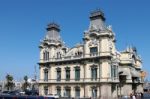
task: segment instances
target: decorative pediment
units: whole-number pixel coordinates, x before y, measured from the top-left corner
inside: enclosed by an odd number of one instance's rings
[[[61,68],[59,67],[56,68],[57,71],[61,71]]]
[[[95,39],[94,39],[90,41],[89,46],[97,46],[98,45],[98,41]]]
[[[78,69],[80,70],[80,67],[78,66],[77,66],[73,68]]]
[[[70,70],[70,67],[66,66],[68,67],[65,67],[65,70]]]

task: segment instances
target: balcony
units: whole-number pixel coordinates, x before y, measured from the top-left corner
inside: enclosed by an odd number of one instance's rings
[[[40,78],[39,83],[48,83],[46,84],[50,83],[48,84],[55,83],[61,83],[59,84],[63,83],[61,84],[66,83],[96,83],[105,82],[103,83],[107,82],[114,83],[115,81],[115,83],[119,82],[119,79],[114,80],[110,78],[99,78],[101,79],[97,78],[98,79],[87,78],[83,79],[85,78],[82,78],[78,79],[73,79],[65,80],[67,79],[62,79],[58,81],[57,79],[48,79],[48,81],[43,80],[45,79],[41,79]]]
[[[82,55],[71,56],[67,56],[58,58],[50,58],[46,60],[42,59],[40,59],[40,63],[53,62],[65,61],[70,60],[68,61],[73,60],[77,60],[87,58],[101,57],[113,56],[112,55],[112,53],[110,52],[94,52],[92,53],[86,54],[84,57],[82,53]]]
[[[112,56],[112,52],[108,51],[106,52],[100,52],[100,57]]]
[[[77,56],[69,56],[58,58],[51,58],[47,60],[41,59],[40,58],[40,63],[51,62],[56,62],[61,61],[72,60],[79,59],[83,58],[83,55],[79,55]]]
[[[95,52],[94,53],[90,53],[90,57],[95,57],[99,56],[99,53]]]
[[[133,60],[131,59],[122,59],[121,58],[120,63],[125,64],[133,64]]]
[[[74,83],[78,82],[79,83],[84,82],[83,79],[77,79],[79,80],[73,79],[62,79],[58,81],[57,79],[50,79],[47,81],[43,80],[45,79],[41,79],[40,78],[39,83]]]

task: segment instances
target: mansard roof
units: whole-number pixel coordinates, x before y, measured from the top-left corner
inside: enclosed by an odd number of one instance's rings
[[[101,18],[104,22],[105,20],[105,19],[103,11],[102,12],[99,8],[98,10],[95,10],[90,13],[90,17],[91,21],[93,19]]]
[[[54,30],[60,31],[60,27],[57,23],[53,22],[51,24],[50,22],[47,26],[47,31]]]

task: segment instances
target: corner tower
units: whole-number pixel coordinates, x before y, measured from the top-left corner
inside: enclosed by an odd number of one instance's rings
[[[88,30],[87,29],[84,33],[83,41],[84,39],[84,48],[85,56],[91,55],[89,54],[90,52],[90,47],[93,48],[91,47],[96,47],[96,46],[98,47],[94,50],[96,50],[97,55],[109,54],[110,56],[110,53],[115,53],[116,50],[115,45],[115,36],[110,26],[106,26],[105,21],[106,20],[104,16],[104,13],[100,10],[95,10],[97,11],[92,11],[90,14],[89,20],[90,18],[90,24]]]
[[[84,39],[83,37],[84,43],[84,57],[90,58],[88,57],[93,57],[93,59],[97,60],[98,67],[98,76],[101,82],[105,82],[106,83],[101,83],[100,89],[99,89],[101,93],[101,99],[111,99],[111,87],[113,85],[109,83],[114,81],[118,82],[118,79],[113,79],[118,76],[117,72],[116,74],[118,66],[118,62],[116,62],[116,59],[113,54],[116,54],[115,43],[115,37],[113,32],[110,27],[111,26],[106,26],[105,21],[104,13],[100,10],[95,10],[90,13],[90,18],[89,16],[90,22],[90,24],[88,29],[84,33]],[[105,90],[108,89],[107,93],[102,90]],[[113,61],[111,60],[115,60],[115,62]],[[88,75],[88,74],[89,73],[85,74]],[[95,64],[94,62],[93,64]],[[113,71],[112,69],[113,67]]]
[[[46,30],[47,30],[46,35],[42,41],[41,42],[40,47],[39,45],[40,51],[40,57],[41,61],[52,61],[50,60],[56,57],[56,49],[60,49],[63,45],[64,46],[63,42],[60,35],[60,26],[57,24],[53,22],[53,23],[48,24]]]

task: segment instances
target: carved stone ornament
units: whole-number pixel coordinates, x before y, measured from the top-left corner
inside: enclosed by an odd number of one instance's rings
[[[98,45],[98,41],[95,39],[91,40],[91,42],[89,44],[89,46],[97,46]]]

